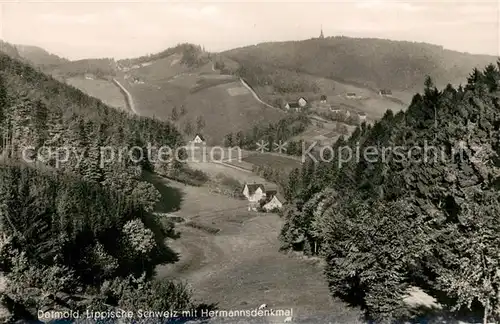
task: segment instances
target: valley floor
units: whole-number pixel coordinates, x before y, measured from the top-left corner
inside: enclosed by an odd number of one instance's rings
[[[356,323],[360,313],[341,302],[331,300],[326,283],[322,276],[321,266],[317,262],[279,253],[278,233],[283,223],[278,215],[248,212],[246,202],[210,193],[207,188],[187,186],[173,181],[156,179],[172,189],[181,192],[182,202],[178,211],[173,214],[185,217],[189,221],[220,230],[216,235],[184,225],[176,225],[181,235],[179,239],[173,240],[168,243],[180,256],[180,261],[175,264],[160,266],[157,270],[158,278],[172,278],[184,280],[190,285],[199,301],[208,303],[217,302],[220,310],[237,310],[254,309],[263,303],[267,304],[269,309],[293,309],[294,322],[312,321],[327,322]],[[282,323],[284,318],[266,317],[268,318],[255,318],[252,322]],[[248,322],[250,318],[239,318],[243,322]],[[238,319],[232,318],[228,322],[235,323]]]

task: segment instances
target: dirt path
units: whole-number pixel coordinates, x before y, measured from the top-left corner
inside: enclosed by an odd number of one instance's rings
[[[260,103],[270,108],[277,109],[281,109],[276,107],[275,107],[261,100],[257,93],[241,78],[240,77],[240,81],[243,86],[248,90],[249,90],[255,99]]]
[[[113,82],[117,85],[125,96],[126,101],[129,108],[134,114],[139,115],[141,115],[137,112],[133,98],[130,92],[121,84],[115,79],[113,77]]]

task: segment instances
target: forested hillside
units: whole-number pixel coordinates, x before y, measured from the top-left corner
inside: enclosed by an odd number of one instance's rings
[[[117,69],[116,63],[114,59],[106,58],[100,59],[87,59],[72,61],[47,68],[46,71],[47,72],[54,76],[63,77],[81,76],[87,73],[92,74],[100,78],[104,78],[116,75]]]
[[[312,158],[299,170],[292,172],[288,182],[287,196],[291,201],[284,213],[285,223],[281,235],[284,249],[301,250],[310,255],[321,255],[327,263],[326,273],[332,295],[339,296],[364,308],[368,317],[388,323],[396,319],[412,317],[412,313],[402,301],[409,286],[419,286],[433,295],[445,306],[484,311],[485,320],[497,322],[500,318],[500,235],[500,187],[499,155],[500,151],[500,83],[499,66],[489,65],[483,71],[475,69],[469,76],[464,87],[455,88],[449,85],[441,91],[437,89],[430,78],[426,80],[424,93],[415,95],[408,110],[395,115],[390,111],[372,127],[363,124],[347,139],[340,138],[334,149],[333,162],[317,162]],[[349,160],[344,149],[343,161],[350,161],[339,165],[339,147],[349,148],[355,153],[359,143],[360,152],[377,152]],[[381,149],[393,149],[392,153],[383,158]]]
[[[20,55],[18,49],[13,45],[4,41],[0,40],[0,52],[5,54],[13,58],[21,60],[23,59]]]
[[[178,172],[182,165],[157,158],[154,147],[167,146],[174,149],[182,144],[181,135],[170,124],[117,111],[71,87],[63,84],[4,54],[0,54],[0,137],[1,141],[0,182],[0,276],[6,279],[6,286],[0,290],[2,304],[8,307],[13,318],[33,319],[39,310],[93,309],[98,310],[114,308],[185,309],[192,307],[189,291],[182,285],[170,282],[151,282],[155,264],[175,261],[177,257],[164,245],[165,237],[171,234],[172,226],[150,214],[160,195],[153,185],[141,181],[141,170],[148,170],[167,175]],[[44,161],[33,163],[38,157],[34,152],[42,147],[49,151],[67,147],[74,153],[67,157],[59,155],[43,156]],[[141,161],[138,155],[129,156],[130,148],[135,146],[148,154]],[[29,147],[33,148],[22,157],[22,150]],[[124,150],[122,156],[117,150]]]
[[[17,49],[20,56],[28,61],[32,64],[38,67],[45,68],[49,68],[56,65],[67,63],[70,61],[60,57],[54,54],[52,54],[41,48],[36,46],[24,45],[14,45]]]
[[[377,39],[341,37],[330,37],[323,39],[314,39],[299,41],[265,43],[234,49],[221,54],[241,64],[239,73],[254,86],[273,85],[276,91],[314,92],[315,86],[298,79],[297,73],[303,73],[361,85],[373,89],[414,90],[421,91],[425,76],[432,75],[438,87],[450,83],[461,82],[474,67],[484,66],[495,61],[494,57],[483,55],[472,55],[444,49],[440,46],[423,43],[396,41]]]
[[[118,63],[123,66],[128,66],[137,65],[165,58],[170,56],[174,54],[182,54],[182,61],[189,66],[197,65],[201,65],[207,63],[208,61],[206,56],[203,56],[205,53],[201,46],[188,43],[184,43],[182,44],[178,44],[177,46],[169,48],[158,53],[154,54],[147,55],[136,58],[127,59],[119,60]]]

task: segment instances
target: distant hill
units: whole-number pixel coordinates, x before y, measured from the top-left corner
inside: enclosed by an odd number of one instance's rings
[[[86,74],[92,74],[99,78],[107,78],[111,76],[115,76],[117,69],[117,65],[114,59],[108,58],[103,58],[99,59],[87,59],[72,61],[62,64],[55,66],[50,72],[53,76],[58,77],[67,77],[80,76]]]
[[[0,40],[0,52],[1,52],[7,55],[12,58],[20,60],[22,59],[18,50],[15,46],[9,43]]]
[[[249,75],[250,79],[254,79],[253,84],[261,82],[269,82],[268,76],[283,70],[314,75],[373,89],[387,88],[395,90],[421,90],[426,75],[430,75],[440,88],[448,83],[464,82],[466,77],[474,67],[481,67],[496,61],[496,57],[484,55],[474,55],[447,50],[440,46],[422,43],[365,38],[351,38],[342,36],[299,41],[261,43],[257,45],[244,47],[227,51],[220,54],[240,64],[240,68],[257,70],[256,75]]]
[[[167,58],[175,54],[181,54],[183,63],[190,65],[196,65],[200,66],[208,62],[207,57],[208,53],[203,50],[201,46],[188,43],[182,43],[164,50],[155,54],[151,54],[142,56],[137,58],[123,59],[118,61],[118,64],[123,67],[130,67],[136,65],[140,65],[151,62]]]
[[[58,65],[70,62],[69,60],[50,53],[42,48],[36,46],[24,45],[15,45],[15,49],[16,48],[20,56],[28,61],[34,65],[40,67],[46,67]]]
[[[203,121],[203,127],[199,130],[210,144],[220,144],[227,133],[232,132],[251,130],[255,125],[275,122],[281,119],[285,114],[282,110],[268,107],[258,102],[236,77],[229,75],[221,75],[217,72],[212,70],[212,64],[208,63],[203,66],[194,68],[181,63],[183,55],[173,54],[167,57],[147,62],[151,64],[134,68],[124,73],[125,78],[117,78],[131,93],[135,102],[137,110],[144,116],[153,116],[162,120],[172,120],[173,115],[177,115],[174,121],[180,130],[186,135],[186,139],[191,140],[194,133],[198,132],[197,122],[200,117]],[[132,80],[139,80],[144,83],[137,83]]]
[[[99,78],[107,78],[116,75],[117,65],[114,59],[108,58],[86,59],[71,61],[50,53],[44,49],[36,46],[26,45],[15,45],[0,40],[0,52],[6,54],[10,57],[31,65],[38,68],[43,72],[51,75],[59,80],[63,80],[67,78],[78,76],[82,76],[86,74],[92,74]]]

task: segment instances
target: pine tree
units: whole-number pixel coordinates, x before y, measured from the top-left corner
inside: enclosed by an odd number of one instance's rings
[[[190,119],[189,119],[185,122],[184,127],[184,133],[188,135],[192,135],[193,133],[193,126]]]
[[[7,92],[2,75],[0,73],[0,129],[1,131],[6,119],[7,103]],[[2,136],[2,134],[0,131],[0,136]]]
[[[187,111],[186,107],[183,105],[181,105],[180,110],[180,115],[182,116],[186,115]]]
[[[36,100],[34,107],[35,110],[34,115],[34,126],[33,124],[35,139],[35,147],[39,148],[39,147],[43,146],[45,142],[48,138],[48,110],[45,104],[39,100]]]
[[[233,135],[234,134],[230,133],[226,135],[225,134],[224,141],[224,146],[228,147],[232,147],[233,145]]]
[[[485,68],[484,73],[484,81],[487,86],[489,90],[489,92],[494,92],[498,90],[499,71],[497,71],[496,67],[492,64],[490,64]]]
[[[172,109],[171,116],[171,120],[173,121],[177,121],[179,118],[179,114],[177,110],[177,108],[175,105]]]
[[[242,131],[238,131],[236,134],[234,141],[234,144],[239,147],[243,147],[244,143],[244,136]]]
[[[8,113],[7,114],[8,105],[7,90],[2,76],[0,73],[0,146],[1,154],[5,153],[7,149],[7,142],[9,137],[8,133],[8,125],[9,123],[7,119]]]
[[[196,122],[196,124],[197,132],[201,132],[205,126],[205,122],[202,116],[198,116]]]

